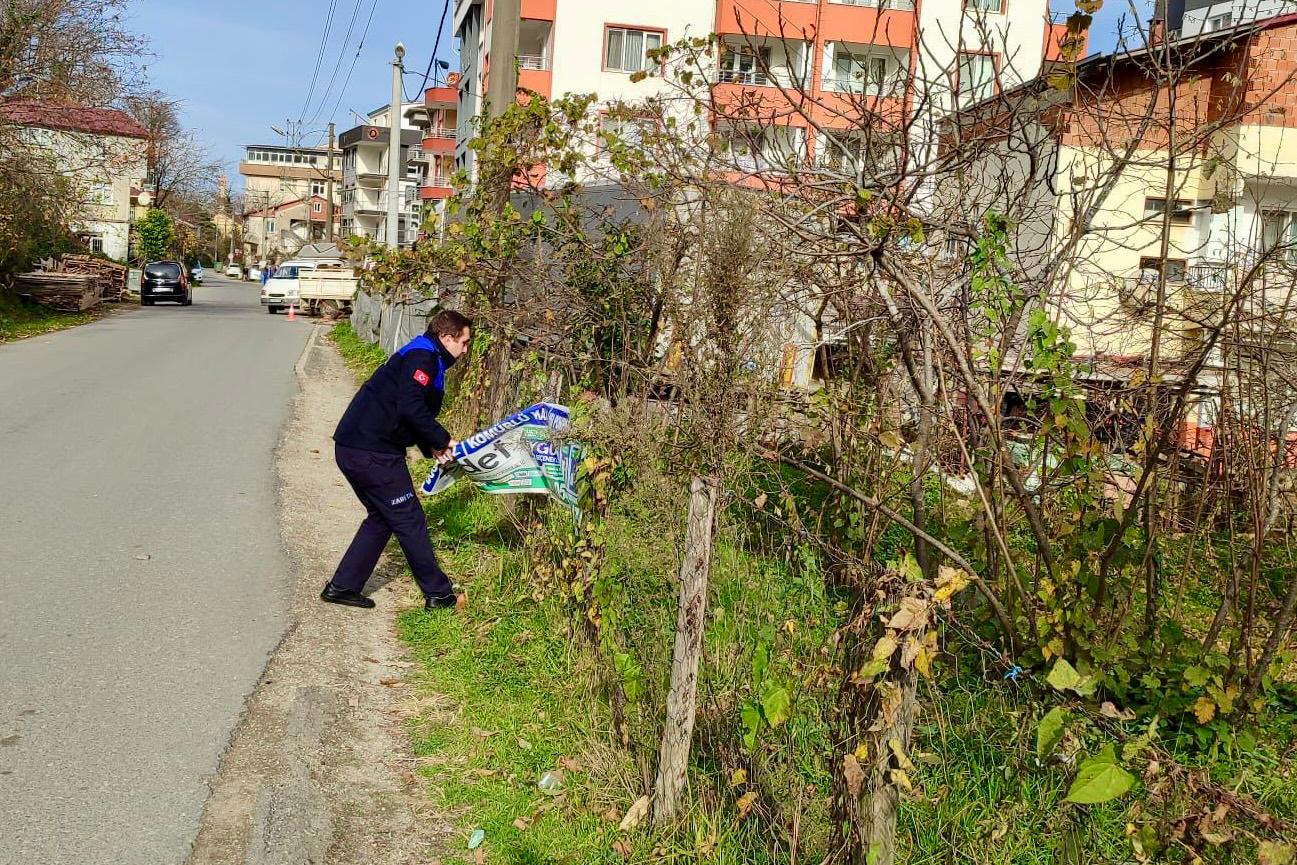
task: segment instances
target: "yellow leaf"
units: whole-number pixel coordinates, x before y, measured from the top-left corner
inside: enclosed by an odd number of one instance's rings
[[[908,791],[912,791],[913,787],[912,783],[907,773],[901,769],[891,770],[890,774],[894,783]]]
[[[737,787],[743,785],[747,779],[747,773],[745,769],[740,768],[733,771],[729,781],[731,788]]]
[[[956,594],[968,587],[972,581],[970,576],[966,571],[942,565],[940,568],[936,582],[937,589],[934,593],[934,601],[941,603],[947,603]]]
[[[891,738],[888,743],[900,769],[907,771],[911,771],[915,768],[913,763],[905,752],[901,742],[896,738]]]
[[[885,636],[880,638],[873,649],[872,656],[873,660],[884,660],[890,658],[898,646],[897,642],[892,636]]]
[[[1208,697],[1203,697],[1199,698],[1192,706],[1191,708],[1200,724],[1205,724],[1211,721],[1215,717],[1216,711],[1216,704]]]
[[[740,819],[746,817],[756,803],[758,795],[755,791],[750,791],[739,798],[737,805]]]
[[[926,678],[930,679],[932,676],[932,653],[926,646],[922,646],[916,654],[914,661],[915,668]]]
[[[795,633],[796,627],[796,623],[793,619],[788,619],[784,624],[784,629],[789,635]]]
[[[869,748],[867,743],[861,743],[854,752],[854,755],[858,761],[862,763],[867,761],[869,758]]]

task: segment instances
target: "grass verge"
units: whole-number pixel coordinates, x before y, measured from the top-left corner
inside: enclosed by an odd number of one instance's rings
[[[29,302],[0,291],[0,344],[84,324],[102,317],[107,312],[102,306],[85,312],[63,312]]]
[[[673,566],[679,522],[651,496],[680,500],[667,478],[656,478],[608,523],[608,567],[630,602],[607,601],[622,618],[623,649],[641,671],[645,701],[631,712],[637,746],[629,751],[614,746],[607,704],[599,692],[589,651],[574,637],[565,597],[537,582],[531,550],[520,544],[500,498],[483,496],[465,485],[424,503],[438,555],[471,596],[464,614],[405,612],[398,631],[419,663],[420,712],[409,727],[433,799],[460,831],[442,862],[589,865],[632,863],[784,863],[793,859],[786,838],[799,837],[798,862],[820,862],[831,849],[828,803],[835,769],[827,763],[827,710],[836,682],[816,682],[813,665],[803,664],[826,646],[840,613],[813,562],[743,552],[731,537],[716,549],[695,742],[690,811],[675,836],[618,832],[618,822],[649,782],[641,756],[655,745],[662,707],[653,701],[664,689],[674,614]],[[1031,865],[1148,862],[1256,863],[1259,836],[1244,828],[1203,839],[1205,813],[1218,813],[1220,801],[1186,778],[1144,768],[1131,796],[1096,806],[1065,801],[1076,763],[1108,739],[1089,727],[1074,724],[1058,760],[1037,760],[1034,740],[1043,702],[1033,683],[1008,681],[963,652],[938,667],[938,678],[923,685],[912,747],[914,789],[899,801],[898,861],[916,865]],[[1220,789],[1247,797],[1283,820],[1297,819],[1297,738],[1290,724],[1277,724],[1252,743],[1170,755],[1187,770],[1206,770]],[[770,643],[770,664],[794,694],[791,718],[777,731],[765,730],[750,749],[735,737],[741,701],[749,694],[753,645]],[[363,377],[386,358],[343,323],[331,335],[353,370]],[[546,772],[562,772],[561,796],[540,790],[537,783]],[[1163,720],[1165,747],[1177,742],[1177,719]],[[1129,722],[1127,733],[1137,736],[1144,722]],[[478,830],[485,840],[469,849]]]

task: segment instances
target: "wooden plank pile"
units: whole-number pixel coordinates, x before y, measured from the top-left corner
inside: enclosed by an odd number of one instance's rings
[[[102,302],[100,280],[92,274],[39,271],[18,275],[15,287],[16,293],[43,305],[66,311],[84,311]]]
[[[126,294],[129,268],[115,262],[86,255],[67,255],[62,258],[63,271],[69,273],[89,274],[97,278],[100,286],[100,295],[103,301],[113,303],[122,301]]]

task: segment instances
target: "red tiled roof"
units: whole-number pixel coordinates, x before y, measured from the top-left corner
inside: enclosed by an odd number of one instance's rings
[[[71,104],[44,103],[26,100],[0,102],[0,118],[12,124],[95,134],[135,138],[149,138],[149,132],[126,113],[118,109],[87,107]]]

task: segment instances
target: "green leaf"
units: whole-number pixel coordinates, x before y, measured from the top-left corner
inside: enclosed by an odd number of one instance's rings
[[[1048,683],[1057,690],[1062,691],[1074,689],[1082,679],[1075,669],[1067,660],[1060,658],[1056,663],[1047,678]]]
[[[744,729],[743,742],[746,749],[751,752],[755,749],[756,741],[762,722],[760,708],[751,701],[745,701],[741,710],[741,716]]]
[[[859,678],[865,680],[871,679],[888,670],[890,663],[888,658],[871,660],[862,666],[858,673]]]
[[[1191,687],[1201,687],[1205,685],[1209,679],[1211,674],[1209,670],[1200,666],[1191,666],[1184,671],[1184,679]]]
[[[1136,778],[1117,763],[1114,745],[1109,744],[1098,754],[1083,761],[1066,797],[1067,801],[1082,804],[1097,804],[1113,800],[1127,793],[1134,786]]]
[[[1042,718],[1038,725],[1036,733],[1036,754],[1038,759],[1043,760],[1051,755],[1063,738],[1066,722],[1070,713],[1064,707],[1055,707]]]
[[[777,727],[787,720],[791,713],[791,696],[786,688],[773,684],[762,695],[761,709],[764,717],[771,727]]]
[[[760,690],[764,681],[764,677],[770,661],[769,645],[763,641],[757,645],[753,653],[752,664],[752,682],[754,690]]]

